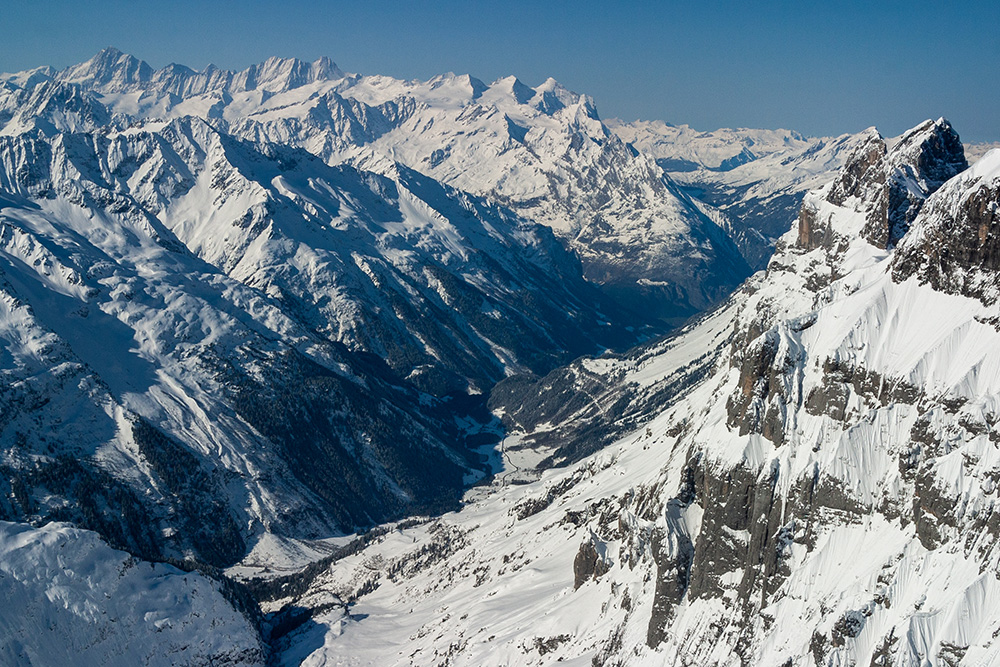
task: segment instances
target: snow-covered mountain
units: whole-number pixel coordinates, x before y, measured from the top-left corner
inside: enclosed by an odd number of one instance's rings
[[[687,125],[675,125],[657,120],[626,123],[618,119],[611,119],[606,123],[614,133],[644,153],[653,157],[667,172],[681,172],[702,169],[718,171],[729,171],[743,164],[780,152],[805,150],[814,145],[816,140],[807,138],[796,132],[787,130],[766,130],[742,128],[736,129],[724,128],[708,132],[696,130]]]
[[[99,531],[118,545],[148,556],[192,552],[209,563],[232,564],[264,532],[304,538],[379,522],[402,512],[454,502],[464,482],[483,474],[480,455],[466,447],[465,404],[424,394],[485,389],[512,372],[545,372],[562,361],[630,339],[613,306],[582,278],[579,265],[544,227],[397,165],[391,177],[325,164],[304,150],[246,145],[195,117],[80,133],[26,133],[0,138],[0,288],[3,300],[0,402],[4,469],[17,502],[7,500],[7,518],[66,518]]]
[[[59,72],[45,69],[5,76],[5,90],[0,92],[0,122],[9,117],[1,133],[22,133],[32,128],[76,131],[105,124],[108,117],[167,120],[192,115],[210,120],[214,126],[242,139],[302,147],[332,165],[349,163],[370,171],[391,173],[397,163],[444,183],[510,208],[524,218],[551,228],[581,259],[585,277],[602,285],[608,294],[646,315],[676,322],[722,299],[751,272],[725,231],[671,182],[650,158],[627,145],[602,123],[590,98],[570,92],[551,79],[532,89],[511,76],[488,85],[469,76],[443,75],[425,82],[345,74],[327,59],[311,63],[275,58],[237,73],[209,67],[200,73],[175,64],[155,71],[140,60],[110,48],[86,62]],[[51,112],[48,97],[80,96],[71,111]]]
[[[0,136],[0,519],[40,525],[60,520],[97,533],[109,544],[150,562],[174,558],[220,567],[296,554],[303,558],[327,552],[327,539],[413,513],[437,513],[457,506],[462,490],[495,468],[498,423],[483,408],[486,390],[513,373],[541,374],[584,353],[627,345],[648,335],[642,324],[657,320],[622,307],[585,279],[580,262],[549,229],[496,202],[455,188],[377,154],[332,165],[300,147],[237,137],[224,119],[186,115],[154,120],[120,110],[132,86],[158,81],[171,90],[265,95],[343,76],[321,62],[302,70],[273,61],[238,76],[195,77],[180,70],[183,86],[121,54],[108,53],[91,63],[59,73],[44,69],[4,78]]]
[[[833,138],[809,138],[786,130],[724,129],[701,133],[685,125],[675,126],[659,121],[639,121],[628,123],[609,121],[609,125],[616,134],[650,156],[692,197],[711,206],[705,212],[730,234],[748,263],[755,269],[764,269],[774,249],[775,242],[795,219],[805,193],[824,184],[833,178],[864,133]]]
[[[5,665],[74,665],[87,666],[116,665],[216,665],[223,667],[264,665],[267,654],[253,626],[253,619],[235,610],[220,584],[197,572],[186,572],[169,565],[149,563],[108,547],[96,534],[54,522],[40,528],[0,521],[0,588],[5,604],[0,625],[0,661]]]
[[[289,642],[288,665],[307,654],[318,663],[335,655],[350,655],[361,664],[802,664],[835,665],[1000,664],[1000,556],[997,503],[1000,331],[997,327],[995,242],[1000,206],[1000,152],[993,151],[967,170],[952,127],[942,120],[924,124],[890,142],[873,133],[853,152],[836,181],[806,195],[800,220],[779,242],[776,257],[725,304],[670,338],[627,354],[580,360],[531,386],[511,386],[508,419],[525,429],[504,441],[512,467],[530,468],[559,442],[571,467],[534,471],[539,481],[482,491],[460,512],[391,531],[297,579],[312,583],[292,596],[272,585],[269,610],[292,604],[321,609]],[[899,243],[886,249],[880,230],[893,209],[910,223]],[[570,445],[591,435],[613,444],[580,460]],[[909,184],[907,207],[886,209],[894,183]]]

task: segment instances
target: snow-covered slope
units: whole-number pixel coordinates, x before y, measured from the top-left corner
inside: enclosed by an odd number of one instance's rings
[[[265,664],[267,651],[260,643],[250,620],[234,610],[217,583],[196,572],[185,572],[169,565],[149,563],[108,547],[93,533],[55,522],[37,529],[0,520],[0,590],[5,604],[0,625],[0,662],[9,666],[81,665],[211,665],[228,666]]]
[[[395,163],[510,208],[528,220],[550,227],[582,260],[585,276],[607,287],[606,291],[646,315],[674,321],[713,304],[730,292],[750,271],[726,233],[670,181],[650,158],[629,147],[602,123],[590,98],[570,92],[551,79],[532,89],[511,76],[488,85],[469,76],[443,75],[425,82],[345,74],[326,59],[307,64],[293,59],[272,59],[239,73],[210,68],[198,73],[175,64],[157,71],[133,57],[108,48],[89,61],[60,72],[41,71],[6,76],[0,107],[11,118],[0,132],[23,132],[32,127],[81,130],[88,117],[85,110],[65,117],[24,118],[27,97],[49,95],[38,86],[72,90],[89,104],[98,104],[117,118],[172,119],[194,114],[248,141],[300,146],[331,164],[350,163],[367,170],[390,174]]]
[[[311,572],[305,594],[274,594],[271,609],[293,604],[319,609],[310,625],[301,627],[287,657],[320,664],[336,655],[351,655],[359,664],[809,664],[832,665],[1000,664],[1000,560],[997,493],[1000,344],[995,301],[981,276],[996,275],[991,252],[1000,169],[996,152],[938,187],[936,166],[960,164],[949,125],[941,120],[921,125],[880,152],[857,151],[837,181],[901,170],[929,190],[912,189],[907,211],[919,210],[895,251],[866,240],[872,211],[863,195],[845,198],[834,183],[806,196],[800,223],[782,238],[766,272],[758,274],[720,308],[670,339],[624,356],[584,360],[537,383],[534,409],[515,416],[536,434],[584,421],[577,434],[616,425],[621,400],[644,406],[613,445],[562,470],[540,470],[537,482],[482,491],[460,512],[386,533],[361,550]],[[671,401],[645,400],[693,373]],[[882,193],[885,180],[858,181],[859,192]],[[588,397],[560,412],[582,392]],[[512,464],[527,460],[514,449]]]

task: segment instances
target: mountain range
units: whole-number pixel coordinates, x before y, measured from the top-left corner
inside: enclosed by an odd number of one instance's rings
[[[489,84],[453,73],[420,82],[344,73],[331,60],[272,59],[239,72],[151,66],[109,47],[79,66],[0,74],[0,584],[28,619],[0,623],[0,655],[11,664],[53,664],[74,655],[81,664],[321,664],[345,657],[359,664],[998,664],[997,435],[999,152],[965,147],[947,120],[928,121],[891,140],[872,129],[836,138],[810,138],[785,130],[696,131],[659,122],[602,121],[592,100],[549,80],[532,89],[511,76]],[[54,643],[33,631],[44,624],[60,638]]]

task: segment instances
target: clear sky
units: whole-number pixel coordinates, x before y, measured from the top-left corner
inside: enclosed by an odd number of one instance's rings
[[[174,61],[198,69],[210,63],[236,70],[275,54],[312,60],[327,54],[345,71],[425,79],[442,72],[469,73],[488,82],[512,73],[533,86],[552,76],[571,89],[593,96],[603,117],[659,119],[707,130],[725,126],[789,128],[813,135],[834,135],[875,125],[889,137],[929,117],[947,116],[966,141],[1000,141],[1000,0],[939,2],[883,0],[853,1],[739,1],[696,0],[503,2],[445,1],[336,1],[148,2],[141,0],[6,0],[0,19],[0,71],[15,71],[45,64],[62,67],[85,60],[109,44],[160,67]]]

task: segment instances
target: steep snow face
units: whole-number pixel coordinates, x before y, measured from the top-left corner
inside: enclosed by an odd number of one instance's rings
[[[644,413],[629,415],[615,444],[562,470],[537,471],[538,482],[480,492],[464,510],[423,525],[403,527],[321,570],[304,597],[275,595],[273,609],[289,604],[317,607],[314,624],[297,630],[301,644],[318,647],[307,659],[319,664],[335,655],[353,655],[363,664],[556,664],[893,664],[998,664],[1000,597],[996,469],[1000,462],[1000,342],[995,305],[908,279],[893,280],[894,253],[864,238],[867,211],[832,203],[832,185],[806,196],[802,225],[823,221],[821,237],[793,229],[781,239],[767,271],[757,275],[726,304],[670,339],[627,355],[584,360],[539,382],[535,405],[514,416],[535,436],[579,422],[578,435],[615,427],[620,400],[647,406]],[[989,158],[980,167],[956,176],[929,196],[911,230],[952,226],[938,215],[990,188],[995,176]],[[890,164],[909,167],[918,182],[932,182],[902,141],[882,155]],[[671,403],[646,400],[693,373],[695,377]],[[510,463],[526,465],[527,456],[514,448]],[[933,123],[940,143],[947,142],[947,126]],[[722,348],[705,361],[704,350]]]
[[[266,654],[250,621],[230,606],[217,583],[196,572],[184,572],[168,565],[149,563],[108,547],[93,533],[55,522],[37,529],[0,520],[0,589],[5,603],[4,622],[0,624],[0,661],[7,665],[102,665],[119,664],[150,665],[207,664],[231,666],[265,664]]]
[[[198,73],[176,65],[153,72],[122,53],[108,49],[89,61],[54,75],[54,80],[82,88],[114,112],[153,120],[194,115],[227,125],[233,135],[258,142],[299,145],[331,164],[348,163],[389,174],[395,161],[444,183],[508,207],[526,219],[549,227],[580,256],[586,277],[607,286],[609,293],[647,316],[673,321],[703,309],[727,294],[751,272],[726,233],[668,179],[651,159],[635,151],[602,124],[591,99],[567,90],[551,79],[532,89],[511,76],[488,85],[469,76],[443,75],[425,82],[396,80],[389,77],[346,75],[325,59],[312,64],[274,59],[239,73],[211,69]],[[7,86],[20,92],[28,76],[8,76]]]

